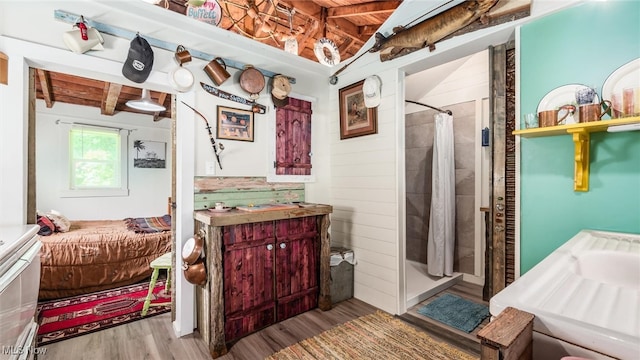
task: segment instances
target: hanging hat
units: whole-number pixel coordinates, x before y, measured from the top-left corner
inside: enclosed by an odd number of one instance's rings
[[[137,35],[131,42],[127,58],[122,69],[122,74],[131,81],[138,83],[144,82],[148,77],[151,71],[154,59],[154,55],[151,47],[146,40],[138,35]]]
[[[271,95],[273,102],[276,107],[282,107],[288,105],[288,96],[291,90],[291,86],[287,77],[282,75],[276,75],[273,79]]]
[[[367,108],[373,108],[377,107],[380,103],[381,82],[380,78],[376,75],[372,75],[365,80],[363,85],[364,103]]]

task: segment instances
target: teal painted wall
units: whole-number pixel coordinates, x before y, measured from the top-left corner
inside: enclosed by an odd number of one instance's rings
[[[521,144],[521,274],[526,272],[582,229],[588,229],[640,233],[640,131],[620,133],[594,133],[591,138],[591,164],[589,192],[573,192],[573,143],[570,135],[536,138],[522,138]],[[521,113],[535,113],[539,102],[551,90],[567,84],[583,84],[595,86],[600,97],[607,77],[619,67],[640,56],[640,1],[610,1],[606,2],[588,2],[550,15],[522,26],[520,52],[520,75]]]

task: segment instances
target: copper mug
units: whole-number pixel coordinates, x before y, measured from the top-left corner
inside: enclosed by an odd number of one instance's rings
[[[582,123],[596,121],[600,121],[605,114],[611,114],[611,102],[608,100],[604,100],[600,103],[581,105],[579,107],[579,122]]]
[[[192,60],[192,58],[189,52],[184,46],[180,45],[178,45],[178,46],[175,53],[175,58],[177,62],[181,65]]]
[[[217,57],[212,60],[205,66],[204,70],[214,83],[219,86],[227,80],[231,76],[226,69],[226,65],[221,57]]]
[[[539,126],[542,127],[556,126],[560,124],[572,111],[575,111],[575,106],[571,105],[565,105],[555,110],[548,110],[542,111],[538,113],[539,122]],[[566,110],[565,114],[562,117],[558,118],[560,110],[564,110],[562,109]]]

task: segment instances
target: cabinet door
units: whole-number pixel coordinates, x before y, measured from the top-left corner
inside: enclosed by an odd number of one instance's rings
[[[319,288],[319,238],[317,228],[316,217],[308,217],[276,221],[276,287],[277,309],[277,320],[281,321],[285,319],[317,307]]]
[[[246,335],[274,323],[275,315],[274,276],[274,241],[272,223],[259,223],[233,226],[223,229],[225,248],[223,255],[224,269],[224,279],[225,337],[226,341],[230,341]],[[267,230],[271,225],[271,231]]]

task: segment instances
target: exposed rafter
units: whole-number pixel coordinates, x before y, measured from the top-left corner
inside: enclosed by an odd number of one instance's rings
[[[122,88],[122,84],[106,83],[105,82],[104,87],[103,99],[101,103],[101,114],[106,115],[113,115],[115,111],[118,99]]]
[[[379,28],[397,7],[401,4],[401,0],[382,0],[378,1],[364,0],[219,0],[223,15],[219,27],[274,47],[284,49],[284,40],[293,32],[298,42],[298,54],[313,61],[317,61],[314,51],[314,45],[321,37],[327,37],[337,45],[343,61],[356,54],[363,45]],[[157,5],[182,14],[186,14],[186,0],[166,0]],[[289,13],[293,13],[290,26]],[[322,13],[329,15],[323,18]]]
[[[52,108],[54,100],[53,97],[52,89],[50,81],[48,72],[41,69],[37,69],[38,77],[44,100],[47,108]]]
[[[153,115],[155,121],[164,118],[171,117],[171,98],[168,93],[150,92],[153,100],[164,105],[168,110],[155,114],[149,113],[130,108],[125,105],[128,100],[137,99],[141,96],[142,89],[120,84],[113,83],[50,71],[36,69],[37,78],[35,82],[36,92],[36,98],[44,101],[50,109],[56,103],[65,103],[99,108],[102,115],[112,116],[118,112],[127,112]]]

